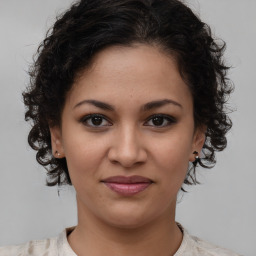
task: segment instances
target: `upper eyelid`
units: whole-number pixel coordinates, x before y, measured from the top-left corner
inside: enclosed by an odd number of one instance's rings
[[[107,120],[108,120],[108,116],[107,118],[104,114],[96,113],[90,113],[85,115],[80,119],[84,120],[82,119],[88,119],[94,116],[99,116],[105,118]]]
[[[107,122],[111,123],[112,126],[112,122],[108,119],[110,118],[108,118],[104,115],[102,114],[94,113],[92,114],[88,114],[84,116],[80,119],[80,122],[84,123],[85,122],[89,119],[95,116],[97,116],[101,117],[107,121]],[[91,127],[93,127],[92,125]],[[97,127],[96,125],[95,127]]]
[[[148,117],[147,120],[149,120],[155,117],[156,117],[160,116],[168,119],[172,119],[173,121],[176,120],[173,116],[166,114],[161,113],[157,114],[154,114]]]
[[[171,120],[175,120],[177,119],[172,116],[168,114],[158,113],[156,114],[151,115],[145,119],[147,120],[145,121],[152,119],[154,117],[160,116],[166,118],[173,119]],[[96,113],[90,113],[92,114],[88,114],[82,117],[81,120],[89,119],[91,117],[95,116],[99,116],[109,121],[110,121],[108,117],[107,118],[104,114]]]
[[[174,117],[167,114],[159,113],[158,114],[154,114],[149,116],[145,121],[145,123],[149,122],[152,118],[156,117],[160,117],[159,116],[169,120],[169,121],[171,120],[174,124],[177,120]],[[109,119],[109,118],[102,114],[96,113],[91,113],[93,114],[89,114],[81,118],[81,122],[84,122],[93,117],[96,116],[102,117],[104,119],[108,122],[112,124],[108,126],[111,126],[113,124]],[[105,127],[108,125],[103,125],[105,126],[97,126],[100,127]],[[151,125],[147,125],[145,126],[149,126]],[[95,127],[97,127],[96,125]]]
[[[178,122],[177,121],[177,119],[172,116],[165,114],[153,114],[155,115],[151,115],[146,121],[147,122],[149,122],[152,118],[157,117],[159,116],[165,118],[163,119],[167,119],[169,122],[174,123]],[[152,126],[155,127],[162,128],[168,126],[166,125],[164,126]],[[149,126],[151,125],[147,125],[145,126]]]

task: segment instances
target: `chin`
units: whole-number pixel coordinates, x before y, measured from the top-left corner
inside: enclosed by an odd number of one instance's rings
[[[150,214],[149,212],[146,213],[142,211],[136,211],[129,209],[125,210],[124,208],[121,212],[117,210],[115,211],[105,215],[104,217],[105,223],[107,223],[111,226],[118,228],[125,229],[134,229],[139,228],[153,221],[154,220],[154,214]],[[155,216],[156,219],[158,217],[156,216]]]

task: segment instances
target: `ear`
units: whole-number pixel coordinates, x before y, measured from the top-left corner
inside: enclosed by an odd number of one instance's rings
[[[59,126],[49,127],[50,131],[51,137],[52,153],[55,158],[61,158],[65,157],[64,148],[63,149],[62,139],[61,130]]]
[[[196,128],[196,129],[194,133],[192,147],[192,151],[190,155],[189,161],[194,162],[195,160],[195,154],[193,154],[195,151],[199,153],[199,155],[205,142],[205,138],[206,128],[204,125],[204,127],[200,127]]]

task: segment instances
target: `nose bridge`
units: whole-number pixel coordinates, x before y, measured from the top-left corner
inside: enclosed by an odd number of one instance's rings
[[[133,124],[127,125],[129,124],[123,124],[125,125],[120,125],[115,135],[114,142],[111,149],[109,153],[110,159],[111,161],[118,162],[123,166],[126,167],[130,167],[137,163],[141,163],[145,161],[146,159],[146,153],[143,147],[138,127],[135,127],[137,126]]]
[[[120,138],[119,136],[120,142],[118,146],[123,153],[132,154],[130,155],[135,154],[136,151],[138,150],[139,142],[137,134],[138,132],[135,126],[129,125],[131,126],[125,126],[120,129]]]

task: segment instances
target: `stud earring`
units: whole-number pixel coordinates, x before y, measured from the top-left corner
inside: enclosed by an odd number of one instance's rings
[[[196,167],[198,162],[200,162],[200,158],[198,153],[199,152],[195,151],[193,153],[195,156],[195,160],[193,162],[194,167]]]
[[[60,153],[57,151],[55,151],[55,155],[57,155],[57,157],[60,157]]]

